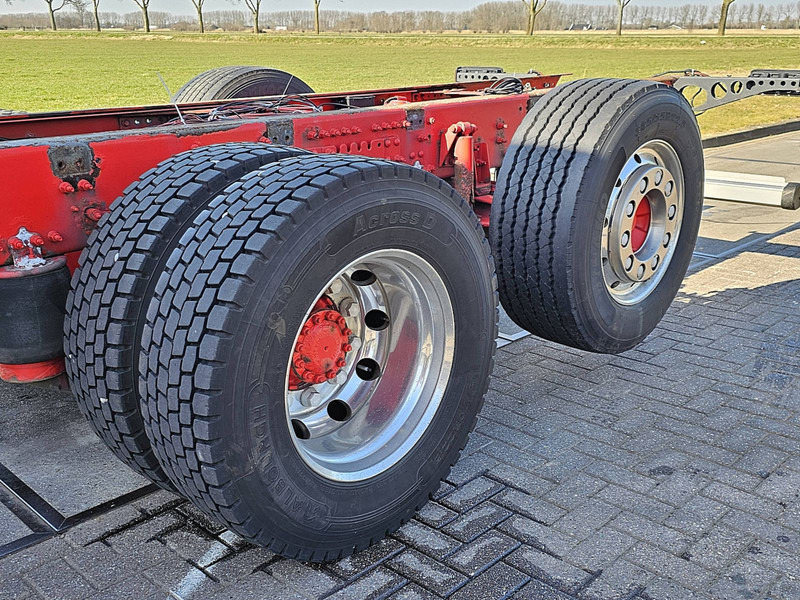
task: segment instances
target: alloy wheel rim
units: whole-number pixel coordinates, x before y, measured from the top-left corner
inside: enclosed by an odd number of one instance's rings
[[[676,151],[667,141],[651,140],[638,148],[626,161],[619,174],[609,199],[604,218],[601,242],[601,259],[603,276],[607,291],[616,302],[625,305],[637,304],[649,296],[656,288],[667,270],[674,255],[681,230],[684,208],[684,185],[682,165]]]
[[[318,474],[336,481],[359,481],[376,476],[401,461],[426,432],[440,404],[452,369],[455,326],[451,298],[438,272],[427,260],[412,252],[396,249],[374,251],[350,263],[326,284],[307,312],[296,337],[286,372],[285,401],[287,422],[293,443],[304,462]]]

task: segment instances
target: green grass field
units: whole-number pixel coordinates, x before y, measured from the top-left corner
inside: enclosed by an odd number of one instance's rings
[[[523,72],[531,67],[546,73],[571,73],[570,78],[600,76],[645,77],[664,70],[694,68],[713,74],[746,74],[753,67],[800,68],[800,35],[740,35],[721,38],[711,35],[625,35],[621,39],[601,34],[520,36],[458,35],[328,35],[322,36],[226,34],[164,34],[64,32],[54,33],[0,32],[0,107],[32,111],[166,102],[167,96],[155,73],[160,72],[173,91],[194,75],[211,67],[233,64],[271,65],[295,73],[318,91],[357,89],[451,81],[457,65],[490,65]],[[800,118],[800,98],[760,97],[709,112],[699,118],[704,135],[745,128],[755,125]]]

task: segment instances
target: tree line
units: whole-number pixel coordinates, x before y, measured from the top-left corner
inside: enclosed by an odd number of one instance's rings
[[[0,28],[44,28],[145,29],[199,30],[218,29],[230,31],[277,29],[290,31],[395,33],[415,31],[432,32],[455,31],[472,31],[494,33],[521,31],[531,34],[539,30],[590,29],[611,30],[621,34],[623,29],[678,28],[687,30],[717,27],[723,34],[725,26],[735,28],[800,28],[800,1],[774,5],[728,0],[716,5],[694,3],[677,6],[640,5],[634,0],[617,0],[615,5],[580,4],[555,0],[524,0],[487,2],[467,11],[377,11],[364,13],[340,10],[320,10],[321,0],[310,0],[312,9],[262,13],[262,0],[240,0],[247,10],[204,11],[203,0],[190,0],[196,13],[183,15],[151,10],[151,0],[130,0],[139,10],[127,13],[100,11],[100,0],[39,0],[47,4],[47,13],[23,13],[0,15]]]

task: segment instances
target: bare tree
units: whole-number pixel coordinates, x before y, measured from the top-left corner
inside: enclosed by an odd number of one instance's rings
[[[93,14],[95,26],[95,30],[100,33],[101,29],[99,14],[99,8],[100,0],[91,0],[93,7]]]
[[[526,33],[528,35],[533,35],[536,18],[541,11],[545,8],[548,0],[521,0],[526,6],[528,10],[528,21]]]
[[[194,6],[198,17],[199,29],[200,33],[204,33],[205,30],[204,25],[203,7],[205,0],[191,0]]]
[[[251,13],[252,17],[253,28],[253,32],[258,35],[259,31],[259,17],[260,7],[262,0],[244,0],[245,4]]]
[[[723,36],[725,35],[726,28],[728,17],[729,9],[730,5],[735,1],[733,0],[722,0],[722,3],[719,21],[718,31],[718,35]]]
[[[632,0],[616,0],[618,5],[618,17],[617,22],[616,35],[620,36],[622,35],[623,15],[625,8],[629,5]]]
[[[150,33],[150,23],[149,8],[150,0],[133,0],[140,9],[142,13],[143,25],[144,31]]]
[[[55,18],[55,13],[64,8],[68,4],[67,0],[61,0],[59,4],[56,0],[45,0],[46,5],[47,3],[49,18],[50,26],[53,31],[57,31],[57,26]]]
[[[321,0],[314,0],[314,24],[315,34],[320,35],[320,11],[319,7],[320,7]]]

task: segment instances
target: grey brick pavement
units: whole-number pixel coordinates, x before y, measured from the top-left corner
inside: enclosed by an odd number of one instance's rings
[[[720,256],[700,253],[680,295],[655,333],[641,346],[620,356],[591,355],[526,336],[502,346],[483,413],[461,460],[434,500],[392,537],[355,556],[322,566],[289,561],[251,546],[215,525],[179,499],[162,492],[111,512],[0,562],[0,598],[270,599],[297,598],[525,598],[558,600],[800,598],[800,225],[775,235],[745,235],[746,249]],[[723,224],[713,229],[723,241],[727,234]]]

